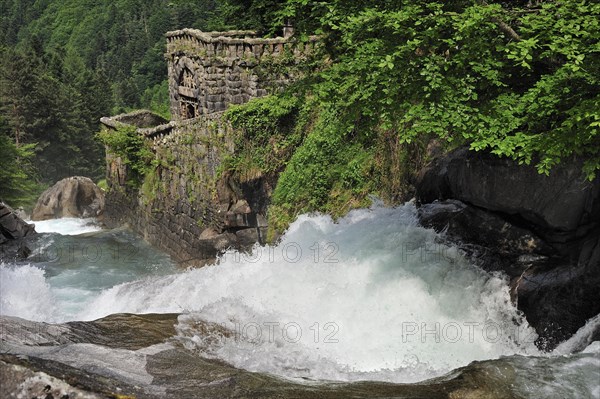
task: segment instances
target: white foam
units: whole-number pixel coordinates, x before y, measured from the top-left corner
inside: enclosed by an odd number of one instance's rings
[[[248,370],[272,373],[288,377],[341,380],[372,379],[399,382],[412,382],[437,376],[476,360],[497,358],[504,355],[538,353],[533,344],[535,335],[511,303],[506,282],[502,278],[484,273],[470,264],[453,248],[438,244],[435,232],[416,226],[415,207],[408,205],[396,209],[382,208],[356,211],[336,223],[326,216],[301,216],[290,228],[280,243],[272,247],[256,247],[250,256],[228,251],[219,264],[165,277],[156,277],[117,286],[103,292],[78,318],[90,320],[117,312],[189,312],[180,318],[178,327],[180,338],[189,347]],[[207,340],[199,322],[217,323],[238,334],[228,336],[217,335]]]
[[[583,349],[590,346],[592,343],[592,337],[595,331],[597,331],[600,327],[600,313],[594,317],[588,320],[585,325],[578,330],[572,337],[558,345],[552,353],[556,355],[566,355]]]
[[[62,218],[60,219],[53,219],[42,221],[37,221],[33,222],[35,225],[35,230],[39,233],[58,233],[64,235],[76,235],[98,231],[103,229],[97,225],[95,219],[91,218],[82,219],[80,218]]]
[[[600,399],[600,356],[598,342],[594,342],[585,350],[579,353],[561,356],[551,355],[547,357],[513,357],[504,359],[512,373],[501,375],[499,379],[504,379],[508,376],[512,377],[504,382],[510,385],[514,393],[519,397],[526,397],[547,398]],[[502,366],[493,365],[495,370],[499,370]]]
[[[15,316],[36,321],[54,321],[57,310],[55,304],[55,299],[50,287],[45,278],[43,269],[28,264],[19,266],[13,265],[9,265],[2,263],[0,267],[0,315],[7,316]]]
[[[588,353],[600,355],[600,341],[593,341],[581,352],[584,353]]]

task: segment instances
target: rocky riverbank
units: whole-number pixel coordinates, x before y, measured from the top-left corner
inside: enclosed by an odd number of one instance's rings
[[[527,364],[511,363],[506,360],[475,362],[444,377],[413,384],[396,384],[372,382],[343,383],[306,381],[302,383],[278,378],[270,375],[239,370],[218,360],[204,358],[184,348],[179,340],[173,337],[178,318],[176,314],[150,314],[144,315],[116,314],[96,321],[55,324],[36,323],[16,318],[0,317],[0,326],[4,332],[0,346],[1,396],[21,395],[34,398],[123,398],[127,397],[154,398],[346,398],[421,398],[425,399],[496,398],[521,398],[516,386],[522,383],[521,374],[529,367],[543,366],[545,359],[529,360]],[[214,340],[223,334],[234,334],[207,322],[201,327],[203,339]]]
[[[556,167],[547,176],[539,174],[532,166],[519,165],[512,161],[489,154],[473,152],[463,148],[436,159],[422,171],[417,186],[417,197],[421,205],[419,214],[422,224],[445,232],[448,239],[458,244],[475,258],[482,267],[488,270],[505,272],[511,278],[511,287],[514,299],[540,335],[538,346],[550,350],[577,331],[589,319],[600,313],[600,297],[596,294],[600,282],[600,178],[588,182],[582,175],[581,162],[572,161]]]
[[[0,202],[0,261],[13,261],[16,259],[25,259],[31,252],[27,245],[27,240],[36,234],[35,229],[33,224],[26,223],[13,209],[3,202]]]

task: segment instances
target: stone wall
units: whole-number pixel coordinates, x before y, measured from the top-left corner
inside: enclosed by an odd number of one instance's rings
[[[141,186],[135,186],[130,179],[128,166],[119,158],[107,151],[107,180],[110,188],[106,198],[105,223],[110,227],[125,225],[142,235],[147,241],[168,253],[177,261],[185,265],[202,265],[212,261],[220,253],[229,248],[248,248],[256,242],[260,242],[266,233],[265,204],[256,198],[267,198],[259,181],[253,186],[237,184],[227,173],[220,170],[227,155],[233,151],[230,127],[222,121],[222,113],[215,113],[193,120],[169,123],[153,127],[139,128],[137,133],[145,135],[155,154],[157,166],[146,175]],[[123,125],[122,120],[131,120],[130,115],[121,115],[113,118],[103,118],[103,122],[108,128],[115,129]]]
[[[300,43],[288,38],[255,38],[252,31],[207,32],[191,29],[184,29],[167,33],[167,53],[171,113],[174,120],[188,119],[225,110],[229,104],[242,104],[253,98],[260,97],[287,85],[294,77],[289,67],[303,60],[313,49],[316,43],[316,38],[312,38],[308,43]]]

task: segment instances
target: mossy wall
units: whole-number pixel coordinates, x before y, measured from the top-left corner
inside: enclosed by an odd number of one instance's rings
[[[219,253],[230,247],[246,248],[261,240],[266,228],[266,217],[254,209],[266,209],[259,198],[267,198],[261,193],[262,185],[258,182],[250,182],[240,186],[222,168],[222,161],[233,152],[233,142],[229,139],[232,135],[228,124],[222,121],[221,114],[217,113],[194,120],[168,124],[162,129],[138,129],[138,133],[144,135],[155,157],[139,182],[132,180],[132,170],[122,157],[113,154],[107,149],[108,182],[109,188],[104,222],[111,227],[126,225],[143,236],[150,243],[167,252],[184,265],[202,265],[213,260]]]

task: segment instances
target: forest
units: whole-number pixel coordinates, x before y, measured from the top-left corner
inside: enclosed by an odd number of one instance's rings
[[[426,147],[434,140],[445,148],[467,145],[474,151],[484,150],[536,166],[539,172],[548,174],[553,166],[575,156],[584,160],[582,173],[591,180],[600,168],[600,4],[590,1],[497,1],[459,0],[451,2],[412,0],[340,1],[278,0],[166,1],[19,1],[2,0],[0,30],[2,96],[0,106],[0,192],[6,202],[27,203],[41,187],[68,175],[83,174],[99,180],[103,174],[103,148],[95,138],[99,117],[143,107],[168,117],[164,32],[188,26],[202,30],[253,29],[266,36],[277,35],[288,20],[294,24],[298,41],[315,34],[322,38],[321,52],[300,81],[282,93],[228,110],[227,117],[245,133],[238,140],[244,150],[228,161],[231,173],[274,175],[278,180],[272,203],[284,224],[300,212],[319,210],[342,214],[351,207],[362,206],[372,193],[392,201],[408,193],[412,172],[426,160]],[[275,150],[282,156],[268,157]]]

